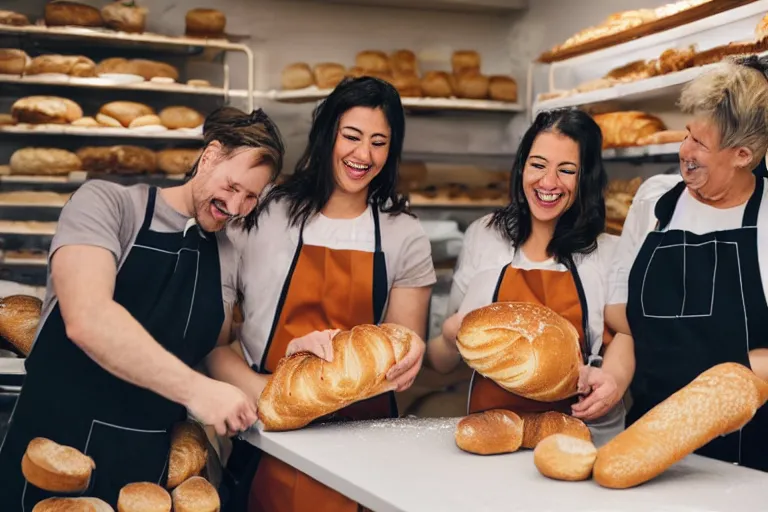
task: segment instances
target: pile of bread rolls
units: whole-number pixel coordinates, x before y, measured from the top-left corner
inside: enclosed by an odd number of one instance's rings
[[[517,83],[512,77],[497,75],[489,76],[482,74],[481,56],[474,50],[457,50],[451,56],[451,72],[443,71],[428,71],[421,74],[415,52],[403,48],[389,54],[378,50],[368,50],[357,53],[354,66],[349,68],[337,63],[320,63],[313,66],[302,62],[290,64],[282,70],[281,83],[283,90],[296,90],[315,86],[321,89],[333,88],[346,77],[373,76],[390,82],[399,92],[402,97],[414,97],[480,99],[489,99],[498,101],[517,102]]]
[[[111,128],[144,129],[149,128],[161,130],[198,129],[204,124],[204,117],[200,112],[185,106],[167,106],[158,113],[151,107],[141,103],[129,101],[114,101],[103,104],[93,116],[85,116],[81,106],[70,99],[56,96],[28,96],[19,99],[13,103],[10,114],[12,118],[5,124],[30,124],[34,125],[49,124],[60,124],[92,128],[107,127]]]
[[[109,3],[100,9],[81,2],[62,0],[53,0],[46,3],[43,16],[40,21],[49,27],[83,27],[105,29],[128,33],[145,33],[149,9],[144,5],[151,5],[150,1],[138,2],[131,0],[120,0]],[[225,38],[226,18],[225,14],[219,10],[208,8],[195,8],[188,11],[185,16],[185,35],[194,38],[202,38],[221,39]],[[27,16],[11,11],[0,11],[0,24],[16,26],[25,26],[31,24]]]
[[[114,146],[85,146],[74,152],[64,149],[44,147],[27,147],[16,150],[10,158],[9,169],[11,175],[66,175],[77,170],[97,173],[145,174],[158,172],[170,175],[182,175],[190,171],[200,154],[200,149],[174,148],[155,151],[147,148],[131,145],[116,145]]]
[[[207,463],[207,440],[203,429],[195,422],[187,421],[176,425],[172,433],[168,479],[165,488],[150,482],[136,482],[125,485],[119,492],[117,507],[118,512],[144,512],[148,510],[166,512],[219,512],[221,504],[218,492],[208,480],[200,475]],[[22,461],[21,469],[26,480],[34,486],[51,493],[71,494],[85,492],[97,463],[93,459],[72,447],[60,445],[47,438],[35,438],[29,443]],[[55,497],[41,501],[34,507],[33,512],[72,512],[86,510],[97,512],[115,512],[110,505],[96,498]]]

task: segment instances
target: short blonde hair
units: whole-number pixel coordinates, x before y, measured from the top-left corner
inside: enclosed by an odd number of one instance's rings
[[[697,77],[685,87],[679,99],[678,104],[683,113],[709,117],[718,127],[721,138],[721,148],[748,147],[754,154],[753,164],[755,165],[764,158],[768,149],[768,79],[765,74],[766,63],[755,56],[745,57],[728,59],[716,68]]]

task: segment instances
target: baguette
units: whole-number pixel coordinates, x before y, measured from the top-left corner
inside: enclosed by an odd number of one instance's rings
[[[621,489],[638,486],[658,476],[679,461],[716,438],[739,430],[751,420],[757,411],[768,399],[768,383],[758,377],[745,366],[735,363],[722,363],[705,371],[688,384],[652,409],[628,428],[599,449],[593,473],[594,480],[603,487]]]
[[[82,492],[87,488],[92,472],[95,468],[95,461],[72,447],[60,445],[48,439],[42,438],[34,438],[28,445],[21,463],[22,473],[27,481],[40,489],[51,492],[71,493]]]
[[[588,479],[592,472],[597,453],[597,449],[591,442],[564,434],[554,434],[542,440],[536,447],[534,451],[534,464],[541,474],[551,479],[567,481],[579,481]]]
[[[395,324],[360,325],[339,333],[332,339],[333,361],[329,362],[307,352],[299,352],[281,359],[261,395],[258,404],[258,415],[266,431],[280,431],[302,428],[313,421],[359,401],[393,390],[394,386],[386,378],[387,371],[405,356],[417,335],[409,329]]]
[[[521,446],[523,438],[523,420],[514,412],[501,409],[495,409],[479,413],[471,414],[459,421],[455,434],[455,442],[460,449],[467,452],[482,455],[489,455],[516,452]]]

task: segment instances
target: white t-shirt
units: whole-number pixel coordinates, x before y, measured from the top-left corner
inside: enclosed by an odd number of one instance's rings
[[[618,246],[615,252],[609,279],[609,289],[608,304],[627,304],[629,274],[647,234],[654,230],[657,222],[655,207],[658,199],[682,180],[680,174],[654,176],[645,181],[637,191],[627,216]],[[705,204],[694,198],[686,188],[681,194],[670,222],[665,230],[683,230],[698,234],[741,228],[746,203],[732,208],[720,209]],[[768,294],[768,184],[765,185],[757,222],[758,258],[764,291]]]
[[[300,227],[289,227],[286,201],[271,204],[268,212],[259,219],[258,227],[247,234],[239,230],[230,230],[228,234],[240,256],[238,269],[239,289],[243,294],[242,309],[244,319],[240,339],[248,364],[258,364],[263,356],[284,283],[287,277],[298,245]],[[436,282],[436,278],[429,239],[418,220],[406,214],[394,215],[379,213],[382,249],[385,255],[389,289],[431,286]],[[330,248],[373,252],[375,248],[375,230],[371,207],[355,219],[331,219],[320,214],[308,221],[303,234],[305,245],[321,246]]]

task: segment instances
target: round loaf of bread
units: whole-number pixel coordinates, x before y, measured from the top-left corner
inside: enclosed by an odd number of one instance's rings
[[[103,126],[93,117],[87,116],[89,117],[84,117],[74,121],[70,125],[87,128],[98,128]],[[119,124],[116,120],[115,122],[119,127]]]
[[[32,512],[114,512],[114,509],[108,504],[100,499],[96,498],[87,497],[85,498],[49,498],[38,502],[32,510]]]
[[[453,74],[456,75],[462,74],[467,72],[474,73],[479,73],[481,68],[481,59],[479,53],[473,50],[457,50],[452,55],[451,61]]]
[[[56,148],[46,148],[28,147],[19,149],[13,153],[10,159],[9,166],[12,174],[21,175],[63,175],[82,169],[82,162],[75,154],[67,150]]]
[[[50,73],[62,74],[79,77],[92,77],[96,76],[96,64],[90,59],[84,56],[48,54],[36,57],[31,60],[25,72],[26,75],[36,75]]]
[[[147,115],[136,118],[130,123],[129,128],[137,128],[147,126],[161,126],[162,124],[160,118],[156,115]]]
[[[226,17],[223,12],[214,9],[196,8],[187,12],[185,18],[185,34],[191,37],[223,37],[226,25]]]
[[[13,11],[4,10],[0,10],[0,25],[19,26],[25,26],[30,24],[27,16]]]
[[[517,84],[515,80],[509,77],[503,76],[490,76],[488,94],[492,100],[510,102],[517,102]]]
[[[0,74],[22,75],[30,61],[29,57],[24,51],[16,49],[0,49]]]
[[[35,338],[35,334],[39,324],[41,313],[42,301],[36,297],[24,295],[14,295],[0,299],[0,336],[6,340],[25,356],[29,355]]]
[[[71,447],[60,445],[46,438],[34,438],[28,445],[22,460],[22,473],[27,481],[40,489],[51,492],[74,493],[83,491],[87,488],[92,472],[95,468],[94,460]]]
[[[448,73],[440,71],[428,71],[423,76],[421,80],[421,86],[424,96],[428,97],[443,98],[450,98],[454,93]]]
[[[319,89],[330,89],[334,88],[344,79],[347,74],[346,68],[340,64],[327,62],[316,64],[313,69],[314,82]]]
[[[48,2],[45,6],[45,12],[44,17],[46,26],[72,26],[95,27],[103,26],[103,20],[100,11],[96,8],[83,3],[67,1],[55,0]]]
[[[467,99],[484,99],[488,97],[490,80],[487,76],[477,73],[469,72],[465,72],[454,76],[455,84],[455,92],[457,97]]]
[[[162,125],[169,129],[195,128],[201,126],[204,122],[204,117],[197,111],[188,107],[182,106],[173,106],[164,108],[159,115]]]
[[[184,482],[175,489],[172,494],[174,512],[219,512],[221,505],[219,496],[215,488],[205,479],[201,477],[192,477]]]
[[[192,167],[197,160],[201,153],[201,149],[195,149],[175,148],[162,150],[157,152],[157,160],[158,168],[161,172],[172,175],[181,174],[185,174],[190,171]]]
[[[301,62],[303,63],[294,63],[287,66],[281,71],[281,85],[284,90],[294,90],[306,88],[314,85],[314,77],[311,69],[308,64]]]
[[[84,147],[77,151],[77,155],[82,162],[83,170],[94,172],[137,173],[153,173],[157,167],[156,156],[153,150],[137,146],[127,145],[118,145],[105,147]]]
[[[139,6],[135,4],[122,1],[116,1],[101,8],[101,14],[106,26],[111,29],[128,33],[144,33],[146,22],[147,8]]]
[[[379,73],[391,73],[391,63],[388,55],[378,50],[365,50],[357,53],[355,61],[355,66],[363,69],[366,73],[370,73],[374,72]]]
[[[524,425],[524,433],[522,445],[524,448],[533,449],[543,440],[550,436],[557,434],[564,434],[587,441],[592,441],[591,433],[588,427],[580,419],[555,411],[548,411],[541,413],[521,413],[519,414],[523,421]]]
[[[577,330],[570,322],[546,306],[532,303],[512,302],[499,302],[472,311],[465,316],[457,336],[457,346],[463,358],[470,367],[508,391],[529,399],[545,402],[554,402],[576,395],[580,367],[583,359]]]
[[[100,108],[99,113],[110,117],[117,120],[123,127],[129,127],[131,123],[137,118],[149,115],[154,115],[155,111],[150,107],[144,104],[130,101],[115,101],[105,104]]]
[[[568,481],[579,481],[588,479],[591,475],[597,454],[597,449],[591,442],[563,434],[555,434],[544,439],[537,445],[534,451],[534,464],[541,474],[552,479]]]
[[[521,446],[523,438],[523,420],[514,412],[501,409],[495,409],[478,413],[472,414],[459,421],[455,434],[455,440],[458,447],[465,451],[481,455],[487,455],[516,452]]]
[[[172,507],[172,502],[171,497],[166,490],[154,483],[142,482],[137,482],[126,485],[120,490],[118,498],[117,507],[117,512],[170,512]]]
[[[73,101],[66,98],[51,96],[28,96],[18,100],[11,106],[11,113],[16,120],[21,123],[40,124],[68,124],[84,116],[80,106]]]

